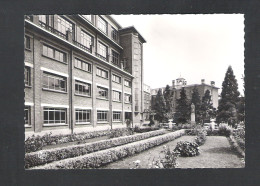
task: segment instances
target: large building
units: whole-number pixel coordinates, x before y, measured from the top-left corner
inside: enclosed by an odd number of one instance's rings
[[[26,131],[37,132],[52,130],[65,130],[69,131],[95,129],[119,128],[126,126],[125,120],[130,119],[133,125],[138,124],[143,120],[143,109],[144,105],[143,100],[143,45],[146,41],[137,30],[133,27],[122,28],[111,16],[105,15],[35,15],[31,16],[25,16],[25,125]]]
[[[219,88],[215,86],[215,82],[213,81],[210,82],[210,84],[206,84],[205,81],[205,79],[202,79],[200,84],[192,84],[188,85],[186,80],[185,79],[185,78],[180,77],[175,80],[172,80],[172,84],[170,87],[171,90],[173,95],[172,103],[173,105],[173,112],[174,112],[177,105],[176,104],[176,100],[180,98],[180,93],[182,88],[184,88],[186,93],[187,99],[190,100],[192,96],[193,90],[195,87],[197,88],[200,96],[202,100],[202,98],[207,90],[211,91],[210,92],[212,104],[214,108],[217,108],[218,106],[218,90]],[[155,102],[155,98],[157,94],[159,89],[163,89],[162,90],[163,93],[166,87],[162,87],[160,88],[151,89],[152,101],[152,108],[154,108]]]
[[[146,85],[145,83],[144,86],[144,104],[143,117],[144,121],[149,121],[149,117],[151,110],[151,90],[150,86]]]

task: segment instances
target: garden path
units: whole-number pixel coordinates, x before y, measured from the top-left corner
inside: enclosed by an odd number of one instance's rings
[[[236,152],[232,149],[229,143],[227,138],[223,136],[207,136],[206,144],[200,146],[200,150],[201,154],[199,156],[191,157],[179,157],[177,161],[179,165],[178,168],[244,168],[244,163],[242,159],[238,157]],[[106,169],[127,169],[135,167],[133,161],[140,160],[140,167],[145,169],[149,168],[149,164],[152,162],[153,158],[157,158],[162,150],[163,149],[163,145],[160,146],[153,148],[141,153],[110,164],[101,168]],[[195,136],[183,136],[173,141],[169,142],[164,145],[169,145],[170,149],[174,149],[178,141],[190,141],[190,142],[194,140]],[[162,153],[160,157],[163,157]]]

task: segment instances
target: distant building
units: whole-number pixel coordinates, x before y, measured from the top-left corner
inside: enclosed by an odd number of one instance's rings
[[[143,85],[144,89],[144,108],[143,119],[147,121],[149,120],[149,115],[151,108],[151,90],[150,86],[149,86],[145,84]]]

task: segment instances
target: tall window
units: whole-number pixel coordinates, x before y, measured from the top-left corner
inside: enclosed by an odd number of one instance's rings
[[[85,95],[90,96],[91,94],[91,85],[89,84],[78,81],[75,81],[75,94],[81,95]]]
[[[25,36],[25,48],[27,49],[31,49],[30,42],[30,37],[29,36]]]
[[[43,88],[51,90],[55,90],[59,91],[66,92],[66,84],[67,78],[63,77],[48,73],[44,72],[43,73]]]
[[[24,69],[24,81],[25,85],[30,86],[31,83],[29,82],[31,81],[30,68],[26,66]]]
[[[88,72],[91,72],[91,64],[85,62],[76,58],[75,57],[74,63],[75,61],[74,65],[75,67]]]
[[[119,56],[120,55],[116,52],[112,50],[112,63],[113,63],[120,67]]]
[[[60,108],[44,108],[44,124],[66,124],[66,109]]]
[[[125,86],[130,87],[131,87],[131,81],[125,80],[124,83]]]
[[[97,113],[97,121],[100,122],[107,122],[108,120],[108,111],[102,111],[98,110]]]
[[[118,76],[114,74],[112,76],[112,81],[116,82],[117,83],[121,84],[121,77]]]
[[[107,50],[108,50],[106,46],[103,44],[99,42],[98,45],[98,53],[102,58],[106,60],[107,58]]]
[[[90,15],[82,15],[82,16],[91,22],[92,22],[92,16]]]
[[[59,61],[67,63],[65,62],[67,62],[66,55],[65,53],[53,48],[46,45],[43,45],[43,55],[48,57]]]
[[[39,15],[39,21],[45,24],[47,24],[47,15]]]
[[[114,28],[112,28],[112,39],[116,41],[118,41],[118,31]]]
[[[113,111],[113,121],[121,121],[121,112]]]
[[[108,99],[108,89],[107,88],[99,87],[98,85],[97,90],[98,92],[97,97],[99,98],[103,98]]]
[[[24,117],[25,125],[27,126],[31,126],[30,117],[30,106],[25,106],[24,113]]]
[[[90,122],[91,115],[91,111],[89,110],[85,110],[77,109],[75,110],[76,118],[76,124],[81,124],[85,123]]]
[[[74,25],[68,21],[59,16],[58,17],[58,31],[59,31],[65,35],[66,35],[66,31],[70,30],[72,33],[74,39]]]
[[[103,32],[106,34],[107,34],[107,22],[100,17],[98,17],[98,28]]]
[[[113,96],[113,101],[121,101],[121,92],[115,91],[112,92]]]
[[[87,32],[81,31],[81,44],[87,47],[87,48],[91,48],[91,45],[93,45],[93,37],[86,33]]]
[[[107,79],[108,77],[108,71],[102,70],[104,69],[97,68],[97,75],[99,76]]]
[[[131,103],[132,100],[130,99],[132,99],[130,94],[125,94],[124,99],[126,104],[127,103]]]

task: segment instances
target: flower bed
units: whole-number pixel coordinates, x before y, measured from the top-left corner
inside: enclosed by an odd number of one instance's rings
[[[77,145],[73,145],[68,147],[56,148],[47,150],[43,150],[36,152],[29,153],[25,154],[25,168],[41,165],[51,162],[74,157],[83,155],[89,153],[102,150],[113,147],[145,139],[156,136],[161,135],[165,133],[165,130],[156,130],[158,131],[153,131],[134,135],[121,137],[117,138],[90,143]]]
[[[53,145],[71,142],[76,141],[84,141],[84,140],[98,137],[110,135],[115,131],[121,131],[121,133],[126,134],[130,134],[133,132],[128,128],[124,128],[122,129],[105,130],[101,131],[85,132],[72,134],[62,135],[53,135],[52,137],[51,133],[43,135],[44,136],[35,136],[33,135],[25,140],[25,151],[26,153],[38,151],[43,149],[41,148],[48,145]]]
[[[37,167],[31,168],[34,169],[77,169],[96,168],[101,167],[101,166],[118,160],[119,159],[138,153],[153,147],[175,139],[185,134],[185,130],[180,130],[178,131],[151,138],[117,147],[96,152],[96,153],[87,154],[82,156],[67,159]]]

